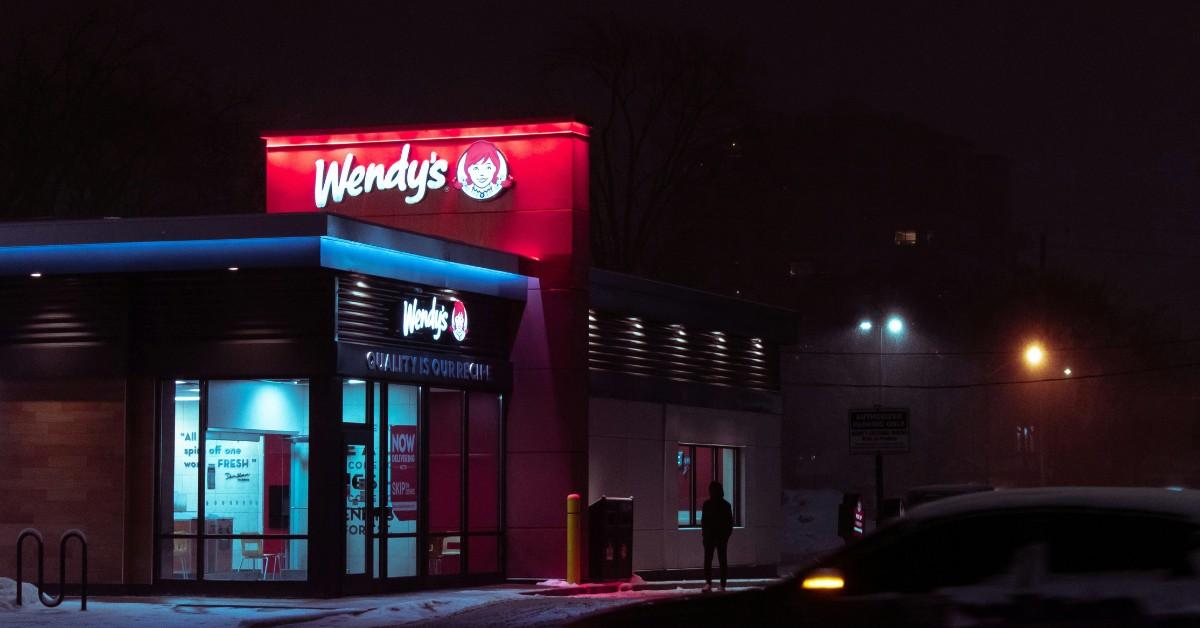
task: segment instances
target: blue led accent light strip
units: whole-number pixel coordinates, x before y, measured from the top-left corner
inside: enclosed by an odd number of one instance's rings
[[[36,272],[47,274],[141,272],[213,269],[231,267],[286,267],[314,265],[319,261],[319,240],[314,237],[282,237],[210,240],[122,242],[0,247],[0,271],[4,274],[25,274]]]
[[[432,258],[328,236],[321,236],[321,266],[328,268],[386,277],[423,284],[524,300],[527,284],[524,276],[507,272]]]
[[[99,243],[0,247],[0,275],[119,273],[263,268],[322,267],[385,277],[429,285],[524,300],[527,278],[517,274],[432,258],[328,236]]]

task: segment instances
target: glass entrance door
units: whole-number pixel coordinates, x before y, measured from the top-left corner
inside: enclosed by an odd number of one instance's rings
[[[502,571],[501,461],[502,397],[496,394],[346,378],[342,388],[342,418],[346,461],[345,497],[346,529],[345,578],[351,589],[364,590],[383,581],[422,578],[428,581],[448,582],[467,575],[500,575]]]
[[[371,467],[370,433],[363,431],[346,431],[344,440],[345,460],[344,496],[345,522],[345,575],[348,581],[362,581],[368,579],[368,566],[372,561],[371,553],[373,534],[370,526],[373,498],[372,482],[368,472]]]
[[[418,525],[420,512],[420,389],[415,386],[357,380],[345,380],[343,387],[343,421],[345,440],[346,476],[344,489],[346,525],[345,575],[348,583],[417,577],[418,573],[417,550]]]

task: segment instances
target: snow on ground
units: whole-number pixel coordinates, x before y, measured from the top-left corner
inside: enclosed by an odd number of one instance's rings
[[[560,579],[550,579],[538,582],[536,586],[542,587],[565,588],[571,588],[579,585]]]
[[[531,627],[543,627],[558,626],[590,614],[645,601],[689,595],[701,595],[698,588],[675,587],[670,589],[623,590],[610,593],[551,596],[532,595],[516,600],[473,609],[452,616],[420,622],[417,626],[435,628],[478,627],[493,628],[514,626]]]
[[[467,589],[426,591],[403,594],[325,599],[268,599],[185,597],[89,597],[87,612],[80,612],[78,598],[70,597],[58,608],[47,608],[36,602],[0,614],[0,627],[19,626],[42,627],[46,624],[103,628],[143,628],[184,625],[190,628],[214,628],[220,626],[237,626],[245,628],[270,628],[296,625],[304,627],[367,628],[402,625],[435,626],[547,626],[558,625],[590,613],[650,599],[698,594],[698,588],[684,588],[678,585],[670,589],[636,590],[626,589],[611,593],[564,596],[528,595],[536,587],[505,585]],[[11,602],[16,594],[11,581],[0,580],[0,600]],[[29,600],[37,600],[29,584]]]
[[[548,579],[536,583],[536,586],[543,587],[567,588],[581,586],[580,584],[574,584],[562,579]],[[639,585],[646,584],[647,581],[637,574],[635,574],[628,579],[619,582],[635,585]]]
[[[404,624],[436,618],[479,606],[525,597],[519,593],[524,589],[501,585],[476,589],[429,591],[406,594],[325,599],[285,599],[137,597],[89,597],[87,611],[80,611],[78,597],[70,597],[59,607],[47,608],[35,602],[8,612],[0,612],[0,626],[42,626],[46,624],[103,628],[150,627],[186,625],[190,628],[234,626],[261,628],[299,624],[305,626],[351,626],[355,628]]]
[[[644,589],[640,590],[626,589],[611,593],[595,594],[584,594],[572,596],[581,599],[618,600],[648,600],[669,597],[676,597],[686,595],[698,595],[703,594],[699,588],[693,587],[686,588],[678,586],[670,589]],[[731,587],[726,588],[726,592],[732,592],[749,590],[754,587]]]

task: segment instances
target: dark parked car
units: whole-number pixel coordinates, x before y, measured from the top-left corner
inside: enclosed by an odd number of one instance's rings
[[[973,493],[993,491],[993,487],[985,484],[971,483],[963,483],[961,484],[947,484],[916,486],[909,489],[906,493],[903,501],[906,509],[911,509],[923,504],[951,497]]]
[[[581,625],[608,626],[716,625],[948,625],[1037,623],[1041,625],[1200,625],[1200,491],[1126,488],[1051,488],[1002,490],[945,498],[917,508],[866,538],[839,551],[796,576],[762,590],[715,596],[696,596],[629,607],[587,619]]]

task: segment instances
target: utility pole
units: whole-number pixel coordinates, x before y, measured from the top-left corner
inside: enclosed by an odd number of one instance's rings
[[[883,522],[882,507],[884,497],[884,483],[883,456],[881,452],[876,451],[874,456],[875,468],[875,513],[876,529]],[[880,324],[879,329],[878,378],[877,400],[876,409],[882,409],[884,398],[884,343],[884,325]]]

